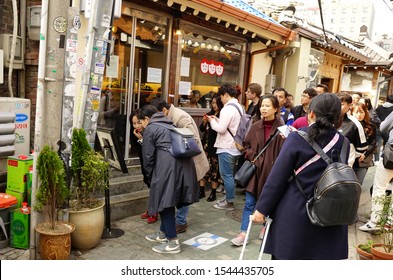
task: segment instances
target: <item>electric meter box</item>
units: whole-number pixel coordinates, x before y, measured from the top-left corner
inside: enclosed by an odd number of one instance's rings
[[[4,67],[9,67],[10,65],[11,56],[12,44],[12,38],[13,38],[12,34],[0,34],[0,47],[3,51],[3,55]],[[19,35],[16,38],[16,44],[14,56],[13,68],[16,69],[22,69],[23,67],[24,52],[22,46],[22,39]]]

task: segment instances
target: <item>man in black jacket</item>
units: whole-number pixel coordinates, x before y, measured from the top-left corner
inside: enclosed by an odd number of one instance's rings
[[[311,99],[317,95],[317,93],[315,89],[313,88],[308,88],[304,90],[301,96],[301,105],[296,106],[291,109],[291,112],[294,116],[294,120],[298,119],[300,117],[307,115],[308,111],[309,104],[311,103]]]
[[[393,111],[393,95],[389,95],[384,103],[376,108],[376,113],[379,118],[381,122]],[[385,133],[381,133],[383,141],[383,145],[385,144],[388,139],[389,135]]]

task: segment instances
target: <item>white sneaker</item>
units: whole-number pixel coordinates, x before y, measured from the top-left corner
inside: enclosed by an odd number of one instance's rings
[[[380,229],[381,228],[377,226],[376,223],[372,222],[373,221],[368,221],[367,223],[362,226],[359,227],[359,230],[367,232],[379,231]]]
[[[225,191],[225,189],[223,185],[219,185],[219,186],[216,190],[217,193],[221,193]]]

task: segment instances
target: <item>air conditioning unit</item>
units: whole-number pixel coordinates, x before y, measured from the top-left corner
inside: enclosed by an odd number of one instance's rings
[[[0,37],[0,47],[3,51],[4,62],[4,66],[8,68],[10,64],[11,57],[12,41],[13,35],[11,34],[1,34]],[[14,55],[13,69],[22,69],[23,67],[24,51],[22,47],[22,38],[19,36],[17,36],[16,41],[16,45]]]
[[[271,93],[274,88],[275,88],[276,82],[276,75],[272,74],[268,74],[266,75],[265,84],[265,89],[264,93],[266,94]]]

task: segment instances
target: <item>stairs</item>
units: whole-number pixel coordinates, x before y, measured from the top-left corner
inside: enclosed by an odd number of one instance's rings
[[[128,167],[128,173],[123,173],[120,171],[113,169],[111,170],[110,179],[110,202],[111,216],[110,214],[111,221],[114,221],[140,214],[146,211],[148,202],[149,190],[144,183],[140,165],[133,165]]]

